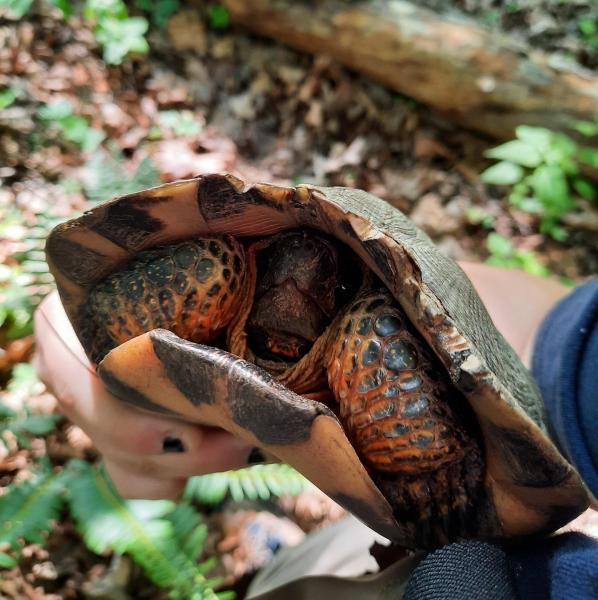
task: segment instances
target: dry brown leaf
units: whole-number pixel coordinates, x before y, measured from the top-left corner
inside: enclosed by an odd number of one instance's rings
[[[205,27],[196,10],[178,10],[168,21],[166,28],[170,41],[176,50],[183,51],[190,50],[202,55],[206,53],[207,44]]]
[[[445,209],[440,198],[436,193],[431,192],[424,195],[410,215],[415,224],[432,236],[437,236],[456,232],[459,227],[459,221],[455,218],[449,215]]]
[[[165,179],[179,179],[191,177],[202,174],[226,171],[233,169],[236,156],[230,152],[210,152],[196,153],[185,140],[166,140],[158,143],[158,148],[152,156]]]
[[[454,159],[454,155],[449,148],[437,140],[424,134],[419,133],[415,135],[414,148],[414,154],[416,158],[424,158],[431,159],[439,157],[450,159]]]

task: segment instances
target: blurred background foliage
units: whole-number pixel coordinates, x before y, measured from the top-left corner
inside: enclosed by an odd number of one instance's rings
[[[501,144],[467,132],[412,100],[349,72],[324,57],[310,58],[233,29],[225,3],[169,0],[0,0],[0,444],[0,568],[6,569],[0,592],[15,597],[28,585],[44,591],[48,598],[76,597],[83,588],[87,597],[158,597],[158,587],[172,598],[213,598],[222,585],[233,586],[291,540],[343,513],[286,465],[258,465],[245,470],[192,478],[181,501],[122,501],[111,487],[85,434],[55,413],[55,401],[38,380],[32,365],[32,312],[53,286],[44,257],[44,241],[50,228],[108,198],[205,172],[232,171],[250,180],[356,186],[372,191],[410,215],[446,253],[458,260],[476,260],[561,280],[571,285],[598,271],[597,216],[598,122],[582,121],[569,136],[546,127],[519,126],[512,140]],[[537,1],[533,13],[520,3],[469,2],[479,9],[471,14],[488,26],[551,17],[552,3]],[[598,52],[596,12],[582,8],[563,27],[589,66]],[[79,549],[70,563],[61,553],[60,546]],[[264,509],[274,516],[272,524],[260,515]]]

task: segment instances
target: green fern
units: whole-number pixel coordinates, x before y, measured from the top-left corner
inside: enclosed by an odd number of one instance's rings
[[[27,405],[27,399],[33,392],[34,388],[39,382],[33,366],[29,363],[19,363],[12,370],[12,376],[7,388],[17,405],[23,405],[24,409],[20,411],[13,410],[0,399],[0,442],[5,444],[6,434],[10,432],[16,439],[19,445],[24,448],[30,448],[29,440],[27,434],[38,436],[47,434],[54,430],[58,422],[62,419],[62,415],[52,414],[32,414]]]
[[[20,414],[5,406],[0,406],[0,443],[5,444],[5,436],[9,432],[15,437],[20,447],[25,448],[30,448],[30,444],[27,434],[38,436],[44,435],[49,433],[55,429],[57,423],[62,419],[62,415],[35,415],[26,410],[24,414]]]
[[[16,339],[32,334],[33,313],[37,305],[53,288],[53,278],[49,272],[45,258],[44,247],[49,231],[64,219],[40,213],[36,215],[35,225],[27,227],[22,250],[14,254],[14,258],[17,262],[15,266],[0,265],[0,327],[5,328],[7,339]],[[0,237],[12,226],[24,225],[25,216],[17,209],[13,207],[5,211],[0,209]]]
[[[17,559],[5,552],[0,552],[0,567],[11,567],[16,565],[23,541],[31,543],[45,544],[45,536],[51,529],[54,521],[58,520],[61,511],[65,500],[65,490],[69,485],[72,473],[68,468],[57,474],[52,473],[47,462],[34,474],[32,478],[21,483],[11,485],[8,492],[0,498],[0,546],[8,545],[16,554]]]
[[[271,496],[296,495],[311,484],[299,473],[289,466],[284,464],[271,464],[267,465],[257,465],[239,470],[193,477],[189,480],[183,498],[210,506],[219,505],[229,494],[236,502],[244,499],[255,500],[268,500]]]
[[[81,461],[70,461],[78,473],[71,484],[69,501],[73,517],[88,547],[94,552],[102,553],[108,550],[130,554],[136,563],[143,567],[147,576],[157,585],[170,589],[170,597],[174,599],[209,600],[220,597],[212,590],[216,582],[205,578],[204,573],[212,564],[195,564],[197,555],[191,557],[203,544],[205,533],[198,514],[188,507],[178,507],[172,501],[125,501],[118,496],[107,480],[100,472]],[[202,532],[196,533],[199,527]]]
[[[110,154],[106,152],[96,152],[86,164],[86,180],[84,184],[84,191],[87,198],[93,203],[103,202],[113,197],[135,192],[158,185],[160,181],[159,172],[150,157],[142,160],[133,175],[122,166],[124,161],[121,155],[117,152]]]

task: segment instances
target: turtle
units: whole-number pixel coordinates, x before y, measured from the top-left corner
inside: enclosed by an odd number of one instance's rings
[[[140,409],[230,431],[277,460],[287,462],[371,528],[405,548],[432,548],[461,539],[510,539],[551,532],[579,515],[590,503],[584,482],[549,439],[540,392],[519,358],[497,330],[465,273],[398,209],[365,191],[341,187],[249,185],[232,175],[210,174],[115,198],[52,230],[46,244],[47,259],[69,319],[104,384],[116,397]]]

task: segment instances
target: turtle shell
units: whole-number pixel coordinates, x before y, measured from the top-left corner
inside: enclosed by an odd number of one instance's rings
[[[47,242],[47,257],[65,308],[86,351],[90,348],[84,309],[90,288],[147,248],[189,238],[225,234],[241,238],[259,238],[290,229],[307,228],[318,230],[347,244],[380,278],[447,370],[453,384],[469,402],[481,429],[486,466],[485,483],[489,501],[481,509],[479,538],[514,537],[552,531],[578,515],[589,505],[588,493],[578,475],[547,436],[542,403],[537,386],[512,349],[497,330],[467,277],[455,262],[439,252],[428,237],[397,209],[363,190],[302,185],[292,188],[261,184],[249,186],[231,175],[206,175],[114,199],[54,229]],[[144,409],[177,416],[198,423],[223,427],[297,468],[320,488],[379,533],[405,546],[417,546],[417,523],[396,522],[391,507],[365,470],[334,414],[323,404],[298,396],[259,369],[227,353],[192,344],[164,331],[146,333],[116,348],[101,362],[99,374],[113,394]],[[148,388],[148,372],[160,376],[163,384]]]

